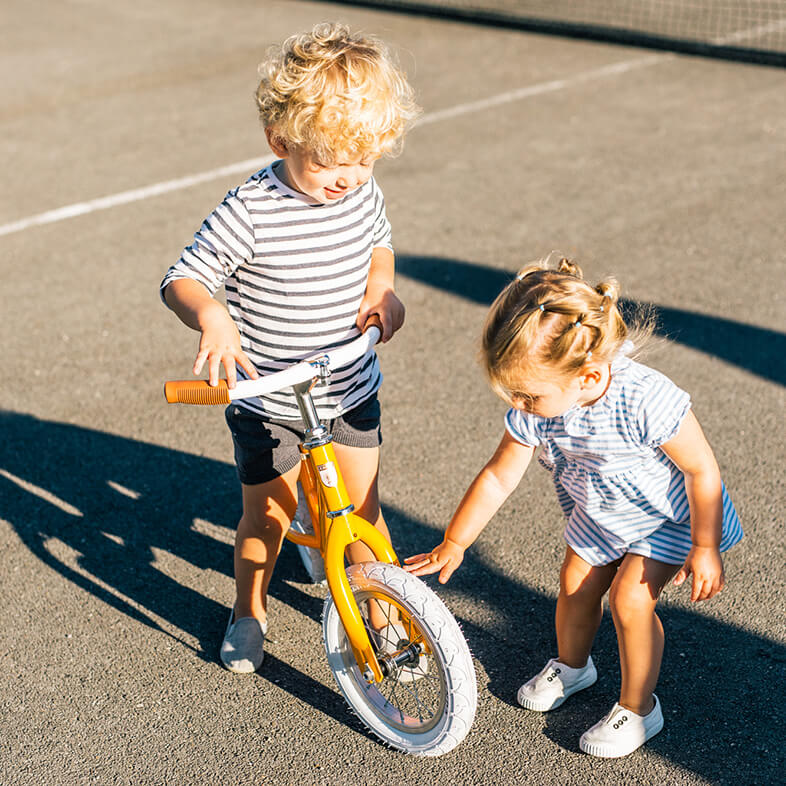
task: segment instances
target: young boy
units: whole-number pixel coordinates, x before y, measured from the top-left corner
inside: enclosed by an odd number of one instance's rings
[[[320,24],[310,32],[290,37],[260,68],[262,78],[255,97],[267,140],[278,160],[229,193],[208,218],[160,285],[164,301],[186,325],[202,333],[193,371],[198,375],[207,362],[210,384],[217,384],[222,365],[230,388],[240,378],[256,378],[354,339],[372,318],[381,322],[382,341],[388,341],[404,321],[404,308],[394,292],[394,258],[382,194],[371,174],[379,156],[395,153],[417,111],[409,84],[379,40],[354,35],[343,25]],[[283,538],[295,513],[303,425],[291,390],[233,403],[226,410],[242,490],[243,510],[235,541],[236,598],[220,653],[223,664],[234,673],[251,673],[261,666],[267,622],[267,590]],[[350,365],[313,391],[319,417],[329,422],[350,497],[360,502],[356,511],[390,537],[379,507],[377,476],[381,438],[377,392],[382,380],[375,354]],[[371,558],[365,546],[355,543],[348,556],[355,562]],[[212,297],[225,284],[227,308]]]

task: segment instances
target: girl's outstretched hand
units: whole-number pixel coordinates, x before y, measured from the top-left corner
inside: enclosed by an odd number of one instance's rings
[[[465,549],[452,541],[446,539],[428,554],[422,554],[411,556],[405,559],[404,570],[412,573],[417,576],[432,574],[439,571],[438,579],[440,583],[446,583],[463,560]]]
[[[707,547],[693,546],[684,563],[674,578],[673,583],[679,587],[692,573],[693,577],[691,600],[695,602],[711,598],[723,589],[725,582],[722,560],[719,549],[715,547]]]

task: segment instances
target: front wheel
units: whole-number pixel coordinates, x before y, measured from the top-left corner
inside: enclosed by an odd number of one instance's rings
[[[368,682],[359,669],[332,598],[326,599],[323,618],[323,633],[328,662],[340,689],[350,706],[368,728],[385,743],[403,752],[424,756],[439,756],[451,750],[463,740],[472,725],[477,705],[477,689],[474,669],[469,649],[456,621],[438,596],[419,579],[393,564],[370,562],[349,566],[347,574],[353,595],[363,616],[369,636],[387,673],[381,683]]]

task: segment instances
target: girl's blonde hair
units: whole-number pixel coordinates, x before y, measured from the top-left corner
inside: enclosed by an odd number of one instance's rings
[[[559,259],[556,270],[550,269],[546,260],[526,266],[500,294],[492,305],[483,330],[481,358],[492,387],[509,404],[525,379],[551,379],[577,374],[589,361],[610,362],[626,341],[631,341],[634,349],[641,349],[653,332],[653,320],[649,314],[641,312],[629,328],[619,311],[619,284],[611,277],[593,287],[585,281],[580,267],[565,257]]]
[[[292,36],[260,66],[261,81],[256,92],[256,101],[262,123],[286,143],[312,152],[321,163],[332,166],[340,155],[359,156],[393,154],[399,151],[405,131],[419,113],[411,87],[382,42],[373,37],[354,35],[346,25],[324,23],[316,26],[312,31]]]

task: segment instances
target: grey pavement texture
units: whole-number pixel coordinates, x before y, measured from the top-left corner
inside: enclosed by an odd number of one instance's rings
[[[3,786],[71,784],[781,784],[784,765],[784,465],[786,218],[786,73],[782,70],[690,58],[324,3],[244,0],[113,3],[77,0],[57,4],[11,2],[4,7],[0,115],[0,212],[2,384],[0,388],[0,546],[3,556],[0,607],[0,780]],[[441,594],[462,625],[474,654],[481,697],[473,732],[453,753],[429,761],[387,750],[362,730],[339,696],[323,654],[319,624],[324,590],[309,583],[293,546],[285,546],[272,584],[270,637],[265,664],[257,675],[238,678],[219,667],[217,654],[233,594],[231,543],[241,501],[221,410],[166,406],[161,383],[188,376],[198,338],[160,305],[156,289],[161,276],[223,194],[252,172],[221,175],[104,209],[93,203],[83,215],[29,224],[25,220],[56,209],[183,178],[268,155],[252,101],[257,65],[269,45],[325,19],[341,19],[389,41],[415,85],[424,114],[399,157],[377,167],[398,249],[398,290],[408,309],[406,327],[384,348],[382,497],[398,552],[403,556],[434,546],[460,497],[501,436],[503,407],[488,390],[475,360],[479,329],[490,300],[519,266],[556,248],[577,257],[589,278],[617,275],[627,299],[657,306],[664,338],[648,360],[690,392],[747,532],[725,560],[728,587],[711,602],[692,606],[685,589],[668,588],[661,607],[667,646],[658,691],[667,721],[663,732],[627,760],[597,761],[578,752],[578,735],[611,707],[619,686],[616,638],[607,615],[592,653],[601,675],[596,685],[545,717],[516,708],[515,690],[555,652],[553,613],[563,548],[559,510],[546,473],[534,466]]]

